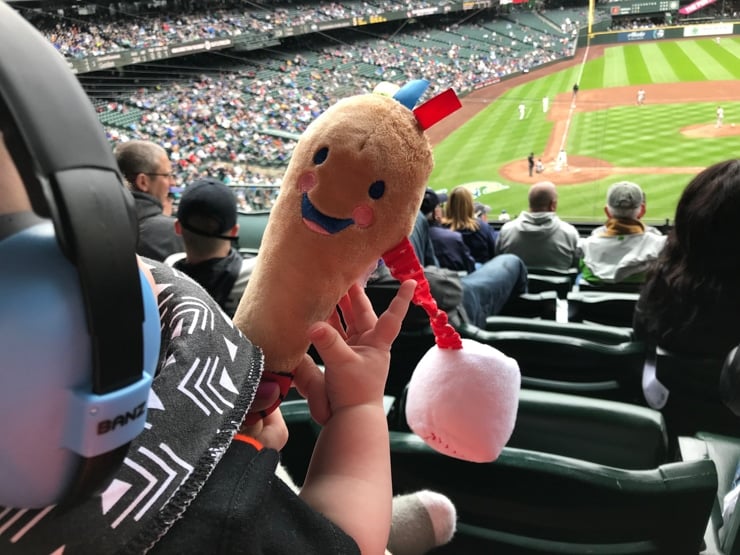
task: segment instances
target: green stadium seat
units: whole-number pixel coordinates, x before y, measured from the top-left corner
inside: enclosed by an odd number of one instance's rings
[[[433,450],[414,434],[391,431],[391,459],[394,493],[402,493],[427,488],[446,494],[455,504],[458,514],[457,532],[451,543],[435,550],[435,554],[487,553],[526,554],[698,554],[717,490],[717,472],[711,460],[673,462],[645,470],[628,470],[542,452],[506,447],[494,463],[472,463],[445,456]]]
[[[504,331],[524,331],[576,337],[606,344],[618,344],[634,340],[634,333],[632,328],[567,322],[565,323],[549,320],[537,320],[529,318],[510,316],[498,315],[489,317],[486,322],[486,330],[491,332]]]
[[[615,344],[604,343],[578,337],[531,331],[489,331],[463,324],[458,329],[462,337],[490,345],[518,361],[522,376],[522,387],[642,404],[641,377],[647,348],[643,342],[630,340]]]
[[[511,299],[505,304],[500,313],[502,315],[532,318],[536,318],[550,320],[555,320],[557,315],[557,291],[544,291],[539,293],[525,293]]]
[[[719,378],[724,362],[724,358],[711,358],[693,357],[668,351],[659,347],[656,351],[655,360],[656,379],[667,388],[669,392],[665,406],[661,408],[671,437],[690,436],[700,432],[711,432],[740,438],[740,418],[724,405],[719,392]]]
[[[517,360],[521,370],[523,387],[643,404],[640,382],[645,356],[645,343],[633,341],[631,329],[581,324],[564,324],[553,321],[497,316],[489,318],[486,326],[494,330],[484,330],[468,324],[460,324],[456,327],[461,336],[492,346]],[[411,306],[397,338],[391,348],[391,362],[385,393],[397,398],[401,395],[419,360],[436,343],[426,313],[418,306]],[[395,294],[397,287],[391,284],[371,284],[366,289],[375,311],[383,312]]]
[[[659,411],[631,404],[543,391],[524,389],[520,393],[520,400],[515,428],[507,446],[565,456],[625,469],[652,469],[670,461],[667,432],[664,420]]]
[[[644,282],[632,282],[610,283],[594,283],[583,280],[578,283],[579,291],[586,292],[602,292],[625,293],[640,293]]]
[[[265,211],[245,212],[239,211],[237,217],[237,221],[240,227],[239,233],[238,248],[250,254],[256,254],[261,244],[262,237],[269,217],[270,211]]]
[[[547,291],[555,291],[559,299],[565,299],[573,287],[573,283],[569,275],[549,275],[532,273],[528,273],[527,287],[529,293],[539,293]]]
[[[639,297],[639,293],[580,291],[568,293],[567,297],[569,322],[590,322],[608,325],[626,327],[632,327],[635,306]]]
[[[627,469],[650,469],[671,461],[665,423],[660,412],[631,404],[544,391],[525,389],[520,390],[519,404],[515,426],[507,446],[535,451],[539,451]],[[389,419],[389,425],[392,431],[410,432],[405,416],[406,387],[401,398],[396,400],[395,409]]]
[[[711,460],[665,463],[665,438],[660,415],[654,411],[615,403],[523,390],[514,436],[494,463],[470,463],[436,453],[414,434],[393,430],[390,434],[394,494],[427,488],[447,494],[458,508],[458,532],[450,545],[433,553],[507,553],[638,554],[697,553],[717,493],[717,473]],[[300,483],[306,472],[320,427],[312,421],[305,400],[285,402],[281,408],[291,436],[280,457],[291,475]]]

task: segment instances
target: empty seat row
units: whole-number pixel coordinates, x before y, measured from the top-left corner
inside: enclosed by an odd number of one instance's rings
[[[706,457],[688,461],[671,461],[667,456],[662,416],[653,410],[600,400],[574,399],[560,394],[523,391],[514,434],[496,461],[489,463],[472,463],[445,456],[431,449],[419,437],[407,431],[394,430],[389,433],[394,494],[428,488],[448,495],[458,510],[458,531],[450,544],[434,551],[440,553],[680,554],[699,554],[708,522],[717,497],[718,479],[714,462]],[[299,481],[305,474],[310,453],[320,428],[312,422],[305,402],[297,400],[283,405],[283,413],[290,430],[290,439],[283,454],[283,462]]]

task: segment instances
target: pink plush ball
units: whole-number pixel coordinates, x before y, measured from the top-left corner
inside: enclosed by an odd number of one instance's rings
[[[419,362],[410,380],[406,403],[406,418],[410,428],[435,450],[453,457],[474,462],[489,462],[495,460],[511,436],[516,419],[521,381],[521,375],[517,362],[491,346],[463,338],[463,349],[441,349],[436,346],[429,350]]]

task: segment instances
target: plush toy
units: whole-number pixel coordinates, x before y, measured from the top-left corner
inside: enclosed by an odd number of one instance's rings
[[[429,316],[437,343],[420,362],[411,379],[407,401],[407,420],[412,429],[434,448],[449,455],[472,461],[493,461],[510,436],[516,416],[520,378],[517,364],[492,347],[461,339],[433,299],[422,270],[408,240],[433,167],[432,151],[424,130],[461,106],[453,90],[447,90],[414,109],[429,83],[420,79],[395,90],[353,96],[339,101],[310,124],[297,143],[263,236],[258,260],[233,321],[253,343],[264,351],[266,379],[279,382],[283,397],[291,383],[293,373],[309,346],[305,334],[311,323],[328,319],[352,284],[365,281],[381,257],[397,280],[415,279],[418,283],[413,302],[423,307]]]

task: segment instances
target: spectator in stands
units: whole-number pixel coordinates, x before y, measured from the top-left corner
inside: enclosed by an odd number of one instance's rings
[[[150,141],[133,140],[118,144],[114,151],[119,168],[134,196],[139,229],[137,254],[159,261],[164,261],[166,257],[184,249],[182,238],[176,234],[174,226],[175,219],[163,213],[164,206],[171,206],[168,196],[175,181],[171,163],[166,151],[160,146]]]
[[[431,189],[427,189],[422,204],[421,210],[427,218],[429,225],[429,232],[436,256],[441,267],[456,271],[471,273],[475,270],[475,261],[461,234],[446,228],[443,224],[443,213],[441,205],[449,197],[444,193],[437,193]]]
[[[233,245],[238,238],[239,226],[237,219],[236,197],[228,186],[213,178],[203,178],[195,181],[185,188],[179,204],[175,226],[176,233],[182,236],[186,252],[170,255],[165,262],[188,275],[201,285],[214,299],[229,317],[233,317],[256,262],[256,257],[244,258]]]
[[[646,271],[657,258],[665,243],[665,236],[648,230],[641,220],[646,211],[645,195],[639,185],[625,180],[614,184],[608,189],[605,211],[608,218],[605,226],[597,230],[579,244],[579,265],[583,279],[592,283],[610,283],[631,282],[642,283],[645,279]]]
[[[430,226],[429,221],[423,212],[419,211],[417,215],[411,235],[409,239],[422,266],[425,267],[429,266],[440,267],[440,265],[433,246],[430,234]]]
[[[475,217],[480,219],[483,223],[488,223],[488,215],[491,211],[491,206],[479,202],[475,202],[474,205]]]
[[[509,300],[527,291],[527,268],[517,256],[509,254],[496,256],[471,273],[460,276],[458,272],[429,262],[437,260],[436,245],[434,239],[435,225],[430,223],[429,215],[423,212],[434,211],[438,196],[429,188],[422,204],[422,210],[418,216],[410,237],[410,241],[424,269],[433,294],[441,309],[447,312],[453,324],[465,322],[484,328],[487,317],[498,314]],[[381,266],[370,280],[393,280],[387,269]],[[440,228],[449,233],[456,232]]]
[[[737,216],[740,212],[740,160],[733,159],[715,164],[696,175],[683,192],[678,202],[673,227],[667,235],[665,245],[650,273],[641,293],[636,309],[634,325],[636,335],[669,350],[681,353],[722,358],[740,342],[740,328],[736,320],[740,312],[740,288],[737,283],[740,272],[740,232],[737,223]]]
[[[458,186],[451,191],[446,206],[446,225],[450,230],[460,233],[464,241],[475,261],[477,267],[494,257],[497,234],[490,225],[478,218],[475,213],[475,205],[472,193],[466,187]]]
[[[552,182],[543,181],[533,185],[529,190],[528,197],[529,210],[521,212],[519,216],[501,227],[496,247],[498,253],[512,253],[520,257],[527,266],[530,271],[534,268],[549,269],[563,272],[578,265],[578,248],[579,234],[574,226],[560,219],[556,214],[558,199],[556,186]]]

